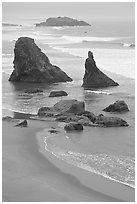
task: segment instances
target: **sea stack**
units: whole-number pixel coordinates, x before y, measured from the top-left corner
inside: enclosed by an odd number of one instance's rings
[[[99,88],[112,86],[116,86],[120,85],[118,83],[114,81],[103,73],[104,72],[100,71],[96,65],[96,63],[94,59],[93,53],[90,50],[88,53],[88,58],[86,59],[85,66],[85,72],[83,80],[83,85],[81,85],[85,88]]]
[[[9,81],[13,81],[17,82],[18,81],[25,82],[40,83],[44,82],[46,83],[50,83],[63,82],[72,81],[72,79],[63,71],[58,67],[56,65],[52,65],[49,60],[47,56],[43,53],[39,47],[35,44],[34,39],[26,37],[21,37],[16,41],[14,51],[14,59],[13,63],[14,65],[14,69],[9,79]]]

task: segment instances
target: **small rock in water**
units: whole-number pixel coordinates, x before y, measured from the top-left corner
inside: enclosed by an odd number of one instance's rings
[[[125,126],[129,126],[129,124],[124,120],[120,118],[116,117],[109,117],[105,116],[102,114],[99,115],[99,117],[98,115],[94,124],[95,126],[100,127],[118,127]]]
[[[83,128],[82,124],[73,122],[70,123],[65,125],[64,128],[66,131],[75,131],[73,130],[82,131],[83,129]]]
[[[67,96],[68,94],[64,91],[52,91],[49,96],[50,97],[54,97]]]
[[[126,101],[120,100],[116,101],[115,103],[111,104],[107,107],[104,109],[103,110],[103,111],[110,112],[117,112],[122,113],[120,112],[125,112],[129,111],[128,105],[124,102]]]
[[[28,125],[27,120],[23,120],[23,121],[19,123],[16,125],[15,126],[23,127],[27,127]]]

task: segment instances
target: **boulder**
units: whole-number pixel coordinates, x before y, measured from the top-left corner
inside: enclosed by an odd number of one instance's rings
[[[83,126],[79,123],[72,122],[70,123],[65,125],[64,128],[66,131],[75,131],[73,130],[82,131],[83,130]]]
[[[28,125],[27,120],[23,120],[23,121],[19,123],[16,125],[15,126],[23,127],[27,127]]]
[[[85,88],[99,88],[112,86],[116,86],[120,85],[118,83],[114,81],[110,78],[97,68],[96,63],[93,56],[93,53],[89,51],[88,54],[88,58],[86,59],[85,66],[85,72],[83,80],[83,85],[81,85]]]
[[[111,104],[107,107],[104,109],[103,110],[103,111],[110,112],[117,112],[122,113],[120,112],[125,112],[129,111],[128,105],[124,102],[126,101],[120,100],[116,101],[115,103]]]
[[[14,65],[14,69],[9,79],[9,81],[13,81],[17,82],[22,81],[20,82],[25,82],[42,83],[42,82],[46,83],[63,82],[72,81],[72,79],[63,71],[58,67],[54,65],[51,64],[49,59],[48,58],[35,43],[33,39],[31,38],[25,37],[21,37],[16,41],[14,51],[14,59],[13,63]]]
[[[55,115],[52,113],[52,109],[49,107],[43,107],[39,109],[38,112],[38,116],[41,116],[50,117],[48,116],[52,117]]]
[[[85,103],[83,101],[79,101],[74,99],[70,100],[61,100],[53,106],[53,109],[57,112],[64,113],[68,113],[77,114],[82,112],[85,111]]]
[[[67,114],[68,115],[72,114],[72,115],[80,113],[84,111],[85,109],[85,103],[81,101],[79,101],[72,99],[74,100],[61,100],[58,102],[52,107],[43,107],[38,110],[38,114],[39,116],[43,116],[46,117],[50,115],[48,114],[52,115],[49,117],[59,116],[63,116]]]
[[[49,98],[50,97],[56,97],[67,96],[68,94],[64,91],[54,91],[50,92]]]
[[[31,94],[36,93],[42,93],[43,91],[43,90],[39,88],[34,88],[36,89],[29,89],[25,90],[25,93]]]
[[[118,117],[109,117],[102,115],[104,114],[99,114],[101,115],[97,116],[96,120],[94,124],[95,126],[104,127],[116,127],[125,126],[129,126],[127,122],[124,120]]]
[[[44,26],[89,26],[91,25],[84,21],[79,21],[75,19],[67,17],[51,17],[53,18],[48,18],[46,21],[46,22],[37,23],[36,25],[37,27]]]

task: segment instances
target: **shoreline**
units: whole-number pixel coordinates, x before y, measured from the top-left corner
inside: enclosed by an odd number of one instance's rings
[[[3,122],[3,201],[40,201],[44,202],[49,201],[64,201],[64,202],[68,201],[72,202],[77,201],[77,202],[84,201],[106,201],[106,202],[110,201],[114,202],[119,201],[134,201],[134,189],[115,182],[110,180],[103,177],[68,164],[52,155],[52,154],[45,150],[45,144],[42,137],[36,138],[36,134],[40,132],[46,128],[50,128],[53,126],[53,122],[48,121],[30,120],[29,118],[28,122],[29,126],[26,128],[20,128],[14,127],[12,123],[7,122]],[[58,124],[54,121],[55,126]],[[12,188],[14,184],[14,189]]]

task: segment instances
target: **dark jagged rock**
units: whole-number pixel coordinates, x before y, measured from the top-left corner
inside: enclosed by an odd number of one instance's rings
[[[82,131],[83,129],[83,128],[82,124],[73,122],[70,123],[65,125],[64,128],[66,131],[75,131],[73,130]]]
[[[46,21],[46,22],[37,23],[36,25],[37,27],[42,26],[92,26],[84,21],[79,21],[75,19],[67,17],[58,17],[54,18],[54,17],[52,18],[48,18]]]
[[[42,89],[36,88],[34,89],[29,89],[25,90],[25,93],[31,94],[36,93],[42,93],[44,91]]]
[[[129,126],[127,122],[124,120],[120,118],[116,117],[109,117],[103,115],[103,114],[99,114],[101,115],[97,116],[97,118],[94,124],[95,126],[102,127],[118,127],[125,126]]]
[[[9,81],[13,81],[30,82],[41,83],[43,82],[48,83],[61,82],[72,81],[72,79],[64,72],[58,67],[54,65],[51,64],[48,58],[35,43],[33,39],[32,38],[24,37],[20,37],[16,42],[14,50],[14,62],[13,60],[14,65],[14,69],[9,79]]]
[[[52,91],[49,96],[50,97],[56,97],[67,96],[68,94],[64,91]]]
[[[16,125],[14,126],[23,127],[27,127],[28,125],[27,120],[23,120],[23,121],[19,123]]]
[[[81,85],[85,88],[97,88],[113,86],[118,86],[119,84],[107,76],[101,71],[97,68],[96,63],[93,56],[93,53],[89,51],[88,54],[88,58],[86,59],[85,66],[85,72],[83,80],[83,85]]]
[[[124,102],[126,101],[120,100],[116,101],[115,103],[111,104],[107,107],[104,109],[103,110],[103,111],[110,112],[117,112],[122,113],[120,112],[125,112],[129,111],[128,105]]]

